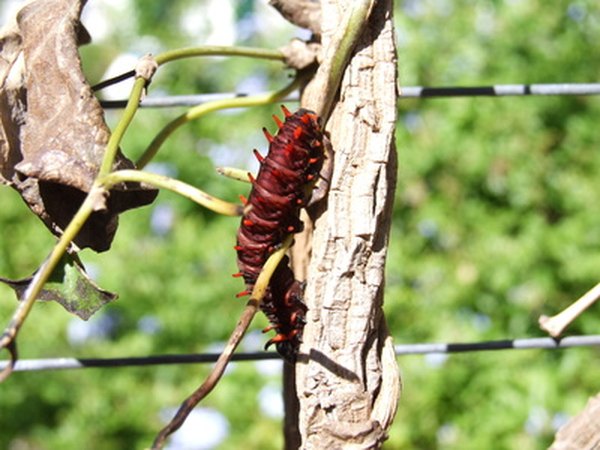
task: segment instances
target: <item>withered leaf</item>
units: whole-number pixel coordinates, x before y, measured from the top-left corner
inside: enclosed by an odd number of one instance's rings
[[[28,3],[17,13],[17,19],[0,33],[0,181],[15,188],[35,214],[39,216],[54,234],[60,235],[75,213],[90,189],[101,164],[104,151],[110,135],[100,106],[82,72],[77,46],[88,37],[79,19],[85,0],[37,0]],[[89,247],[97,251],[104,251],[109,248],[117,228],[118,214],[126,210],[151,203],[157,195],[157,190],[145,188],[138,183],[122,183],[111,191],[106,203],[106,209],[94,212],[75,239],[75,244],[81,248]],[[113,169],[134,168],[131,161],[119,153]]]
[[[82,264],[77,258],[66,255],[61,261],[40,293],[37,299],[39,301],[55,301],[62,305],[67,311],[78,316],[82,319],[87,320],[104,305],[117,298],[116,294],[104,290],[97,286],[88,276]],[[23,300],[25,292],[34,276],[19,280],[12,280],[0,277],[0,281],[11,287],[15,292],[19,300]]]

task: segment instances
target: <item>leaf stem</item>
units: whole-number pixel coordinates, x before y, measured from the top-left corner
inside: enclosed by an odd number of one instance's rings
[[[193,186],[178,180],[166,176],[135,170],[120,170],[111,173],[99,180],[108,191],[113,186],[121,182],[137,182],[146,183],[160,188],[167,189],[187,198],[208,209],[219,214],[230,216],[241,216],[243,207],[240,205],[232,203],[216,198]]]

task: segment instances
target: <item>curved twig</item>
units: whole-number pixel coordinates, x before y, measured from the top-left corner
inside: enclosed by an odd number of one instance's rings
[[[104,186],[109,189],[114,185],[123,182],[136,182],[145,183],[156,187],[170,190],[216,213],[228,216],[240,216],[243,212],[243,206],[222,200],[207,193],[191,185],[176,179],[162,175],[136,170],[119,170],[106,175],[101,181]]]
[[[156,55],[155,60],[160,65],[177,60],[191,57],[210,56],[235,56],[255,58],[279,61],[284,62],[284,55],[278,50],[260,48],[244,47],[218,46],[203,46],[201,47],[192,47],[167,51],[163,53]]]
[[[551,317],[543,315],[539,318],[539,324],[542,329],[547,332],[554,338],[558,338],[566,328],[588,308],[600,299],[600,282],[561,312]]]
[[[222,376],[234,352],[248,328],[258,309],[259,302],[255,299],[251,298],[247,303],[242,315],[229,339],[225,348],[219,357],[212,370],[205,380],[181,405],[176,414],[167,425],[159,433],[156,437],[152,445],[152,450],[156,450],[162,448],[166,439],[174,432],[179,429],[195,406],[212,391]]]
[[[260,48],[244,47],[212,46],[201,46],[168,51],[158,54],[154,59],[159,66],[169,62],[185,58],[209,56],[238,56],[280,61],[284,61],[286,57],[278,50],[272,50]],[[136,75],[136,70],[130,70],[109,79],[102,81],[91,87],[93,91],[97,91],[126,80]]]
[[[303,77],[299,75],[289,85],[278,91],[252,96],[217,100],[196,106],[169,122],[155,137],[141,156],[136,163],[137,168],[142,168],[149,163],[159,150],[162,145],[171,134],[181,126],[208,113],[224,109],[262,105],[279,101],[297,88],[301,84]]]

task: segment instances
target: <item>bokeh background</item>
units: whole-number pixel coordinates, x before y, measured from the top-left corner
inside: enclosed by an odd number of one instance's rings
[[[597,205],[600,194],[600,99],[592,97],[510,97],[413,100],[400,100],[397,139],[400,165],[387,270],[385,310],[396,343],[472,341],[543,336],[536,323],[540,313],[555,314],[598,282],[600,270],[600,222]],[[111,251],[98,255],[85,250],[81,256],[94,280],[121,297],[85,323],[54,304],[37,304],[19,336],[20,358],[141,356],[155,354],[219,351],[233,327],[244,304],[234,298],[242,283],[229,275],[236,271],[234,244],[238,220],[219,216],[165,191],[152,206],[124,214]],[[385,449],[542,449],[548,447],[557,428],[584,407],[587,398],[599,391],[600,350],[572,349],[552,352],[539,350],[400,357],[405,392]],[[595,82],[600,71],[600,5],[594,1],[495,0],[403,0],[395,3],[401,85],[460,86],[524,83]],[[75,449],[105,450],[147,447],[181,401],[207,374],[208,366],[184,365],[15,374],[0,386],[0,447],[12,450]],[[83,19],[95,42],[81,49],[85,71],[92,83],[130,69],[139,56],[192,45],[215,44],[276,48],[305,33],[288,25],[261,0],[154,1],[134,0],[90,0]],[[248,362],[232,364],[223,380],[170,443],[170,449],[282,449],[281,362]],[[277,105],[213,114],[174,133],[149,169],[173,176],[232,202],[249,187],[215,175],[215,166],[230,165],[253,169],[251,148],[266,148],[260,127],[274,128],[269,115],[278,111]],[[152,96],[225,92],[261,92],[283,86],[291,74],[276,63],[237,58],[207,58],[171,63],[159,71],[149,91]],[[0,276],[20,278],[30,275],[49,252],[54,240],[13,190],[0,186]],[[123,144],[123,151],[134,160],[166,122],[185,110],[181,108],[141,110]],[[574,334],[599,333],[600,313],[596,305],[568,331]],[[16,305],[12,291],[0,286],[0,317],[5,325]],[[260,330],[267,322],[259,317],[241,350],[258,350],[265,342]],[[128,88],[120,86],[101,93],[106,99],[125,98]],[[2,22],[21,2],[5,0],[0,5]],[[120,111],[109,111],[107,119],[114,126]]]

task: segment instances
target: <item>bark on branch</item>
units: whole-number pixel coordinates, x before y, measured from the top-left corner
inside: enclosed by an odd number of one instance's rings
[[[395,412],[400,389],[398,370],[382,310],[385,263],[397,167],[394,139],[397,91],[396,84],[397,73],[391,1],[378,1],[375,5],[367,25],[345,72],[337,102],[327,127],[335,154],[332,180],[326,210],[316,219],[311,262],[309,266],[305,296],[309,307],[308,320],[296,373],[300,410],[300,430],[303,449],[342,448],[380,448]],[[324,54],[343,14],[343,3],[331,0],[322,2],[322,23]],[[318,94],[307,89],[309,97],[304,97],[302,104],[310,108]]]
[[[582,412],[572,419],[557,432],[554,442],[549,450],[598,450],[600,447],[600,394],[595,397],[591,398]]]

